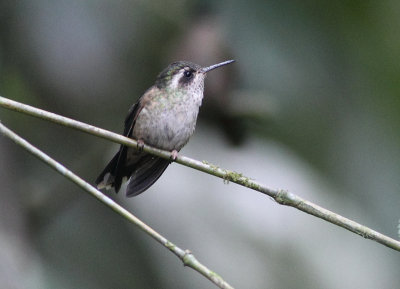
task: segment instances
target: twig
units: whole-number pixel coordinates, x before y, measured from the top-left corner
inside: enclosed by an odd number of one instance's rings
[[[96,189],[88,183],[59,163],[32,145],[9,129],[0,122],[0,132],[9,138],[52,168],[65,177],[99,200],[101,202],[134,224],[176,255],[180,258],[184,265],[192,268],[200,273],[210,280],[220,288],[229,289],[234,289],[217,274],[206,267],[205,265],[201,264],[189,250],[184,250],[175,245],[142,221],[108,197]]]
[[[271,189],[266,186],[239,173],[221,168],[206,162],[202,162],[183,156],[178,156],[175,162],[221,178],[228,182],[230,181],[268,195],[281,205],[290,206],[339,226],[359,235],[365,238],[373,240],[395,250],[400,251],[400,242],[360,224],[337,214],[301,198],[295,194],[282,190]],[[0,106],[54,122],[69,127],[122,144],[136,148],[137,142],[131,139],[112,132],[64,117],[17,102],[11,100],[0,96]],[[145,145],[143,149],[146,152],[167,159],[171,159],[171,152],[165,151]]]

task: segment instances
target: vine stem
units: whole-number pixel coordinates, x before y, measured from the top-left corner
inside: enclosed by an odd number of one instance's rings
[[[194,255],[188,250],[183,250],[174,244],[142,221],[131,213],[119,205],[114,201],[105,195],[61,164],[22,138],[5,126],[0,121],[0,132],[12,140],[18,145],[22,147],[30,153],[51,167],[63,176],[71,181],[90,194],[98,200],[135,225],[169,250],[181,259],[184,265],[192,268],[210,280],[220,288],[229,289],[233,289],[233,287],[226,282],[217,274],[198,261]]]
[[[246,187],[260,192],[267,195],[275,200],[279,204],[293,207],[306,213],[322,219],[359,235],[363,237],[377,242],[397,251],[400,251],[400,242],[394,239],[380,233],[372,229],[319,206],[292,193],[284,190],[278,190],[269,188],[263,184],[234,171],[224,169],[204,161],[199,161],[183,156],[177,155],[175,162],[218,177],[223,179],[228,182],[233,182]],[[0,106],[50,121],[88,133],[114,142],[137,148],[137,141],[112,132],[84,123],[14,101],[0,96]],[[167,159],[171,159],[171,152],[164,151],[144,144],[143,150],[148,153]]]

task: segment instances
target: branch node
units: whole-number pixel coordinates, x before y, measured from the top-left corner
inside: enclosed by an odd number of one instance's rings
[[[275,198],[275,201],[282,205],[287,205],[294,206],[300,203],[301,201],[301,199],[295,195],[286,190],[280,189],[282,190],[279,190]]]
[[[192,267],[193,265],[197,260],[194,256],[190,250],[186,249],[184,255],[182,257],[183,264],[184,266],[188,266]]]

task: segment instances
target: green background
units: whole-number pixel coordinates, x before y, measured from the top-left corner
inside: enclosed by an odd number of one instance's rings
[[[395,1],[69,1],[0,1],[0,95],[116,132],[122,132],[124,118],[129,108],[145,90],[153,84],[158,73],[174,60],[189,60],[205,66],[233,58],[237,63],[209,73],[196,132],[182,154],[240,172],[273,188],[282,188],[397,239],[400,201],[400,82],[400,3]],[[399,253],[293,209],[280,206],[261,194],[173,163],[153,187],[138,197],[126,199],[123,193],[109,195],[180,247],[190,249],[200,261],[221,275],[236,288],[396,288],[400,282]],[[216,288],[209,281],[189,268],[184,268],[178,259],[149,237],[4,137],[0,137],[0,284],[5,288]],[[88,181],[92,183],[119,146],[76,131],[1,108],[0,119],[7,126]]]

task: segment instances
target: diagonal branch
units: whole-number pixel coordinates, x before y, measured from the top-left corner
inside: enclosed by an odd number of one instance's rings
[[[373,240],[397,251],[400,251],[400,242],[360,224],[310,202],[292,193],[282,190],[278,190],[269,188],[263,184],[244,176],[240,173],[220,168],[206,162],[202,162],[183,156],[178,156],[175,161],[178,163],[192,168],[221,178],[260,192],[272,197],[279,204],[293,207],[306,213],[310,214],[355,233],[365,238]],[[118,143],[137,148],[137,141],[106,130],[99,128],[52,113],[23,104],[0,96],[0,106],[37,117],[85,132]],[[148,153],[167,159],[171,159],[171,153],[145,145],[143,150]]]
[[[175,245],[142,221],[108,197],[96,189],[71,171],[44,153],[16,134],[5,126],[0,121],[0,132],[48,165],[62,175],[77,185],[107,206],[137,226],[181,259],[184,265],[192,268],[210,280],[220,288],[229,289],[234,289],[217,274],[198,261],[192,253],[188,250],[184,250]]]

